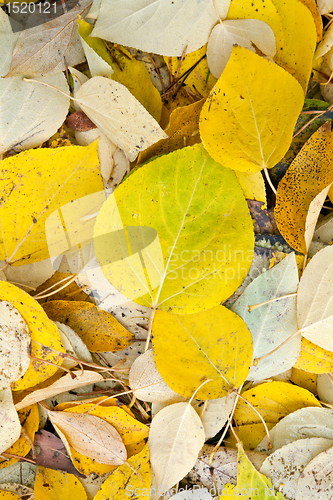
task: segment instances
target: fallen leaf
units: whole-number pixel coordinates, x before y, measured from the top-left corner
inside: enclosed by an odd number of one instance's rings
[[[81,131],[85,131],[97,128],[95,124],[87,117],[83,111],[77,111],[75,112],[70,114],[66,119],[66,126],[72,130]]]
[[[18,495],[19,498],[24,498],[22,499],[29,497],[33,498],[34,492],[35,491],[31,488],[27,487],[20,484],[12,483],[1,483],[0,485],[0,489],[4,491],[11,492],[17,495]]]
[[[155,313],[153,325],[153,339],[154,355],[157,368],[166,382],[175,392],[189,398],[204,380],[213,380],[205,384],[197,393],[198,399],[216,399],[226,395],[231,388],[238,387],[246,380],[251,362],[252,356],[252,348],[251,335],[244,321],[228,309],[219,305],[214,308],[195,314],[177,315],[159,310]]]
[[[78,500],[87,500],[87,495],[78,478],[71,474],[42,467],[38,467],[36,477],[34,490],[35,494],[35,500],[57,500],[60,498],[63,500],[71,500],[73,497]]]
[[[204,105],[200,117],[200,133],[204,146],[214,159],[227,167],[243,171],[255,172],[265,168],[271,168],[282,158],[289,148],[295,123],[303,105],[303,92],[297,80],[281,68],[257,55],[241,47],[234,47],[228,63],[223,73]]]
[[[298,482],[295,496],[295,500],[302,500],[308,497],[317,498],[319,494],[321,500],[327,500],[331,499],[332,481],[333,472],[332,468],[333,448],[329,448],[315,457],[305,468]]]
[[[110,313],[106,312],[94,305],[87,302],[75,301],[51,301],[43,304],[43,308],[50,319],[63,323],[73,329],[83,341],[89,350],[93,352],[100,351],[115,351],[120,350],[130,345],[134,340],[133,335],[118,322]]]
[[[266,192],[264,180],[261,172],[243,172],[235,170],[235,174],[243,190],[245,198],[248,200],[254,200],[262,203],[261,209],[263,213],[267,207],[266,196]]]
[[[104,274],[113,286],[127,297],[145,306],[154,306],[163,310],[189,314],[217,305],[234,291],[247,275],[253,256],[253,229],[243,193],[233,172],[211,159],[201,145],[195,145],[156,159],[138,169],[123,182],[108,199],[100,211],[95,224],[95,251]],[[126,242],[119,243],[125,236],[125,227],[137,252],[130,256]],[[144,260],[149,280],[149,284],[140,259]],[[214,216],[214,228],[210,223]],[[187,242],[192,238],[190,248]]]
[[[62,343],[66,349],[66,353],[67,353],[73,356],[78,360],[87,362],[88,363],[92,363],[93,359],[91,354],[87,347],[80,337],[76,333],[73,329],[66,325],[58,322],[55,322],[59,332],[61,339]],[[78,361],[65,358],[62,367],[66,362],[66,366],[71,368],[77,365]]]
[[[26,28],[20,34],[16,44],[10,68],[7,77],[22,75],[38,76],[47,74],[58,73],[65,70],[67,65],[74,66],[84,61],[84,54],[80,41],[76,19],[78,14],[83,15],[91,5],[91,0],[80,0],[77,2],[74,0],[69,0],[65,7],[69,10],[59,17],[56,12],[49,14],[51,20],[45,23],[45,16],[44,12],[40,13],[35,12],[27,21]],[[41,17],[42,21],[38,22]],[[64,57],[66,62],[65,66]]]
[[[195,6],[189,1],[175,0],[173,4],[164,0],[146,5],[137,4],[134,0],[108,0],[102,0],[98,17],[92,35],[114,42],[146,51],[169,56],[181,56],[187,46],[187,52],[192,52],[198,49],[207,42],[209,33],[218,19],[212,2],[208,0],[203,0]],[[215,0],[221,18],[225,18],[230,4],[230,0]]]
[[[297,331],[296,294],[299,282],[297,265],[294,253],[291,253],[278,264],[271,269],[263,273],[249,284],[241,296],[232,307],[232,311],[239,315],[246,323],[252,335],[253,345],[253,358],[258,358],[268,353],[281,344]],[[277,351],[263,360],[259,360],[257,365],[251,366],[247,380],[259,381],[281,373],[291,368],[295,363],[299,355],[301,344],[301,335],[298,335]],[[263,305],[249,312],[249,306],[285,296],[290,294],[295,295]]]
[[[292,374],[290,378],[290,381],[297,385],[306,389],[313,393],[315,396],[317,393],[317,383],[318,375],[315,373],[310,373],[307,371],[293,367],[292,370]],[[321,398],[318,399],[322,400]]]
[[[20,483],[31,488],[33,488],[37,466],[28,462],[17,462],[6,468],[0,469],[0,479],[1,483]]]
[[[0,56],[0,76],[3,77],[7,74],[10,66],[14,47],[19,33],[14,34],[12,30],[11,24],[8,15],[2,10],[0,13],[0,26],[1,34],[2,48]]]
[[[317,378],[317,382],[316,387],[318,394],[319,399],[324,402],[331,404],[333,404],[333,392],[332,373],[326,373],[322,374],[319,374]]]
[[[139,153],[159,140],[167,137],[156,121],[130,92],[125,86],[116,82],[103,77],[96,76],[89,80],[80,87],[76,94],[77,101],[84,112],[99,129],[115,144],[120,148],[124,150],[130,161],[134,161]]]
[[[149,447],[151,467],[156,479],[157,487],[161,488],[157,491],[165,492],[183,478],[195,464],[199,452],[205,441],[205,435],[201,420],[195,411],[189,403],[181,402],[170,405],[158,412],[152,421],[149,436]]]
[[[333,370],[333,352],[328,351],[314,344],[305,338],[303,336],[302,340],[300,356],[294,366],[296,368],[312,373],[327,373]]]
[[[206,403],[202,402],[192,402],[192,405],[200,417],[205,431],[206,440],[213,438],[223,427],[227,421],[233,409],[236,397],[236,393],[231,393],[224,397],[207,401]]]
[[[78,25],[78,31],[89,68],[91,76],[102,76],[108,78],[112,77],[113,71],[111,64],[111,57],[105,45],[102,40],[89,36],[93,28],[94,27],[81,18],[80,17],[77,21]]]
[[[21,424],[14,405],[11,390],[8,386],[7,388],[0,390],[0,437],[1,441],[0,448],[0,454],[5,451],[11,446],[15,443],[20,436],[21,432]]]
[[[14,492],[4,491],[0,491],[0,496],[1,500],[19,500],[21,497],[15,493]]]

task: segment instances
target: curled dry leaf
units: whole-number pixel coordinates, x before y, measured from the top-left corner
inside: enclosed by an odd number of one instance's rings
[[[157,485],[163,493],[173,486],[185,476],[189,472],[196,462],[199,452],[205,441],[205,433],[201,420],[193,408],[189,403],[182,402],[167,406],[157,413],[152,422],[149,435],[149,446],[151,465],[156,481]]]
[[[71,374],[67,374],[52,384],[45,388],[35,390],[25,397],[15,405],[16,409],[19,410],[25,407],[64,392],[86,386],[86,385],[95,383],[103,380],[103,376],[101,374],[88,370],[82,371],[73,371],[72,374],[76,376],[73,378]]]
[[[20,436],[21,432],[21,426],[20,421],[18,416],[13,402],[11,389],[8,387],[0,391],[0,454],[8,449],[12,445],[15,443]]]
[[[65,436],[67,443],[80,453],[94,459],[99,463],[113,465],[121,465],[125,463],[127,457],[127,453],[121,437],[114,427],[104,420],[93,415],[87,414],[82,414],[54,411],[48,411],[49,419],[61,433],[60,437]]]
[[[119,83],[103,77],[96,76],[89,80],[80,87],[76,94],[76,98],[80,106],[85,113],[98,128],[115,144],[126,153],[130,161],[134,161],[139,153],[156,142],[167,137],[157,122],[146,110],[129,91],[126,87]]]
[[[24,375],[28,368],[30,363],[30,358],[31,338],[29,333],[29,329],[25,321],[17,309],[9,302],[4,300],[0,302],[0,362],[1,366],[0,377],[0,389],[4,389]]]

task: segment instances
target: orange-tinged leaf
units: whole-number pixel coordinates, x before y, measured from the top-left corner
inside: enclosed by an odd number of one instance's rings
[[[51,301],[43,304],[43,308],[50,319],[63,323],[70,327],[79,335],[90,351],[94,352],[99,351],[115,351],[123,349],[129,346],[134,340],[133,335],[127,330],[109,313],[90,303],[78,301],[59,301]]]
[[[317,4],[316,4],[315,0],[300,0],[310,11],[313,17],[316,26],[317,36],[317,43],[321,41],[323,32],[323,25],[321,16],[318,10]]]
[[[114,427],[102,419],[93,415],[54,411],[48,411],[49,417],[52,423],[61,434],[65,436],[66,440],[74,449],[80,453],[95,459],[100,463],[111,465],[120,465],[126,462],[127,453],[121,437]]]
[[[279,230],[291,247],[303,253],[307,253],[307,248],[305,237],[306,221],[310,205],[316,196],[333,181],[333,172],[331,167],[333,146],[333,138],[330,122],[326,122],[311,136],[289,167],[285,175],[279,184],[277,192],[275,211],[275,217]]]
[[[307,339],[303,338],[302,340],[300,356],[294,366],[295,368],[309,372],[318,374],[325,373],[329,373],[333,371],[333,352],[328,351],[314,344]]]
[[[231,56],[227,65],[204,105],[200,117],[200,134],[205,148],[212,157],[226,167],[237,170],[254,172],[265,168],[271,168],[285,155],[291,143],[293,130],[298,116],[303,106],[304,94],[297,80],[284,70],[275,64],[241,47],[234,47]]]
[[[71,474],[65,472],[42,467],[38,467],[36,477],[34,488],[35,496],[35,500],[71,500],[75,497],[75,500],[87,500],[87,495],[82,485],[77,477]]]

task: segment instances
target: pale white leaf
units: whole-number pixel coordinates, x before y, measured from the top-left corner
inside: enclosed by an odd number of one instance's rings
[[[323,217],[318,223],[315,230],[313,237],[313,242],[319,242],[327,244],[330,244],[333,240],[333,214],[331,211],[327,216]]]
[[[320,212],[325,201],[328,193],[331,187],[332,183],[326,187],[314,198],[310,204],[306,218],[304,238],[305,239],[306,249],[309,250],[310,245],[313,238],[314,233]]]
[[[208,400],[203,415],[201,416],[203,410],[204,402],[202,401],[200,402],[196,401],[192,403],[192,405],[200,417],[205,431],[206,440],[213,438],[222,428],[227,421],[230,414],[233,409],[234,404],[236,396],[236,393],[232,393],[227,396],[213,400]]]
[[[327,30],[326,30],[322,40],[318,45],[316,51],[314,55],[314,60],[315,60],[325,55],[327,55],[327,53],[331,51],[333,44],[333,26],[331,25],[330,25]],[[327,60],[327,61],[330,67],[331,66],[329,60]]]
[[[79,145],[85,146],[97,139],[99,139],[98,148],[98,155],[100,163],[101,174],[105,182],[108,182],[114,167],[114,161],[113,156],[117,148],[117,146],[108,139],[98,128],[95,128],[90,130],[84,131],[75,131],[75,137]]]
[[[0,454],[5,451],[20,437],[21,431],[21,426],[19,418],[13,402],[11,389],[8,387],[0,391]]]
[[[240,316],[246,323],[252,335],[253,343],[254,359],[270,352],[297,331],[296,296],[289,297],[266,304],[254,309],[250,313],[247,306],[258,304],[265,301],[290,294],[296,293],[298,285],[298,272],[295,254],[291,253],[278,264],[271,269],[263,273],[249,284],[241,296],[232,307],[231,310]],[[247,380],[258,381],[281,373],[291,368],[297,360],[301,346],[301,335],[298,335],[277,351],[263,360],[260,360],[256,366],[252,366]]]
[[[91,363],[93,360],[92,355],[83,341],[75,331],[67,325],[55,321],[55,323],[62,334],[66,339],[69,344],[69,347],[71,351],[70,354],[76,357],[80,360]],[[64,363],[61,365],[64,366]]]
[[[184,402],[180,402],[168,406],[157,413],[152,422],[149,435],[149,447],[151,466],[155,476],[157,486],[164,492],[173,486],[178,482],[191,470],[195,463],[205,440],[205,433],[201,420],[191,405]]]
[[[207,52],[207,62],[210,70],[214,77],[219,78],[221,75],[231,55],[232,49],[235,44],[239,45],[254,52],[256,46],[264,54],[272,59],[276,52],[276,45],[274,32],[270,26],[263,21],[252,19],[239,19],[235,20],[225,20],[214,27],[208,39]]]
[[[314,437],[320,437],[329,439],[333,439],[333,410],[324,408],[314,407],[307,407],[296,411],[288,415],[278,422],[270,431],[271,445],[273,446],[268,450],[266,436],[256,448],[260,451],[264,451],[268,453],[272,453],[283,446],[299,439]]]
[[[4,273],[7,280],[26,291],[30,292],[31,288],[36,288],[42,284],[54,274],[57,269],[57,261],[52,264],[51,259],[45,259],[40,262],[22,265],[23,266],[4,266],[4,261],[0,261],[0,268],[4,267]]]
[[[275,488],[288,498],[294,498],[296,491],[298,481],[308,463],[320,453],[331,447],[333,443],[332,439],[318,438],[309,438],[295,441],[282,447],[269,456],[264,462],[260,470],[260,472],[271,479],[273,487]]]
[[[318,10],[321,15],[329,14],[329,13],[333,12],[333,0],[317,0],[317,4]]]
[[[100,10],[101,0],[93,0],[92,6],[91,7],[86,17],[86,19],[91,19],[96,20],[98,16]]]
[[[80,87],[76,95],[81,108],[96,126],[115,144],[125,152],[130,161],[134,161],[140,152],[161,139],[168,137],[156,121],[131,93],[126,87],[119,83],[103,77],[96,77],[91,79]]]
[[[63,123],[67,115],[69,107],[69,99],[55,90],[43,85],[23,81],[21,77],[0,78],[0,156],[10,150],[17,152],[36,147],[40,145],[51,137]],[[40,78],[38,80],[50,84],[68,94],[68,87],[65,76],[61,73]]]
[[[333,247],[329,246],[316,253],[303,272],[300,282],[297,297],[297,317],[298,327],[304,337],[315,344],[329,351],[333,351],[333,338],[332,334],[333,322],[333,292],[332,288],[333,274]]]
[[[317,390],[318,396],[321,402],[322,401],[331,404],[333,404],[333,373],[327,373],[323,374],[319,374],[317,378]]]
[[[182,488],[180,488],[178,493],[177,494],[170,497],[168,498],[171,500],[212,500],[213,498],[212,496],[206,488],[196,488],[192,490],[187,489],[183,491],[182,492]]]
[[[14,47],[17,39],[20,33],[13,33],[11,25],[9,19],[9,17],[1,8],[0,13],[0,30],[1,40],[0,63],[0,77],[5,76],[8,72],[11,63]]]
[[[38,402],[65,392],[104,380],[101,374],[88,370],[82,371],[77,371],[71,372],[75,375],[75,379],[69,374],[67,374],[49,386],[41,389],[36,389],[25,397],[15,405],[16,411]]]
[[[143,401],[154,403],[173,403],[183,401],[186,399],[174,392],[166,383],[158,371],[152,350],[148,350],[134,361],[129,374],[129,385],[136,397]]]
[[[33,488],[35,480],[35,476],[37,468],[37,465],[27,462],[17,462],[9,466],[0,470],[0,483],[19,483],[29,487]]]
[[[29,357],[31,340],[28,327],[18,310],[9,303],[5,301],[0,301],[0,308],[0,389],[4,389],[24,375],[28,368],[30,363]]]
[[[84,61],[84,54],[78,33],[77,16],[86,14],[91,4],[91,0],[79,0],[78,4],[75,0],[69,0],[66,4],[68,12],[60,16],[50,15],[50,21],[46,22],[39,22],[39,17],[46,18],[44,13],[39,14],[35,13],[30,16],[26,25],[26,29],[21,32],[16,44],[8,76],[26,75],[33,76],[38,76],[53,73],[58,73],[65,70],[65,60],[67,65],[73,66]]]
[[[77,68],[70,67],[68,68],[72,76],[73,80],[73,94],[75,98],[76,94],[76,93],[83,83],[87,82],[89,79],[86,75],[76,69]],[[75,111],[80,111],[81,109],[79,105],[76,101],[73,101],[73,104]]]
[[[203,46],[207,41],[211,30],[218,20],[217,14],[212,0],[202,0],[195,2],[191,0],[102,0],[99,14],[92,35],[107,40],[149,52],[169,56],[181,56],[185,48],[189,54]],[[221,20],[226,17],[231,0],[216,0],[216,4]]]
[[[322,500],[332,500],[333,468],[333,448],[329,448],[315,457],[305,468],[298,482],[295,496],[295,500],[315,499]]]
[[[83,39],[84,38],[80,37],[82,45],[90,71],[92,77],[97,76],[102,76],[108,78],[110,78],[113,73],[112,67],[98,55],[96,51],[91,48]]]
[[[51,421],[67,440],[67,443],[80,453],[94,459],[99,463],[111,465],[121,465],[125,463],[127,455],[126,449],[119,434],[113,426],[101,418],[88,414],[82,414],[59,411],[48,411],[49,417]]]

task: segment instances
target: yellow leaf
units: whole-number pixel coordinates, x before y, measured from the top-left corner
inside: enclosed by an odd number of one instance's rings
[[[150,497],[151,474],[149,462],[149,455],[148,444],[142,451],[136,455],[128,459],[128,463],[132,468],[131,470],[126,464],[117,468],[117,469],[112,475],[107,478],[93,500],[123,500],[126,498],[134,498],[137,500],[144,500]],[[137,472],[135,473],[132,469],[133,469]]]
[[[307,247],[305,239],[306,220],[311,203],[315,198],[326,187],[333,181],[333,173],[331,168],[333,145],[333,135],[331,131],[331,122],[326,122],[311,136],[289,167],[278,187],[274,214],[279,230],[291,247],[303,253],[307,253]]]
[[[13,305],[19,312],[27,325],[31,338],[31,356],[37,359],[32,359],[27,370],[21,378],[12,384],[12,389],[16,391],[26,389],[35,385],[52,376],[57,370],[57,365],[61,366],[63,358],[60,355],[64,350],[60,342],[60,337],[56,325],[48,319],[45,313],[37,301],[25,292],[15,286],[0,280],[0,300],[6,301]],[[43,364],[43,359],[47,362]]]
[[[0,500],[20,500],[21,498],[20,496],[13,492],[7,491],[0,491]]]
[[[263,202],[261,209],[267,208],[266,192],[264,180],[261,172],[243,172],[235,170],[236,176],[243,190],[246,199],[258,201]]]
[[[76,146],[63,147],[52,150],[46,148],[26,151],[17,155],[4,159],[1,163],[2,169],[8,173],[0,179],[0,190],[5,200],[0,209],[0,221],[2,229],[2,241],[0,241],[0,258],[10,263],[15,261],[14,265],[38,262],[49,257],[50,253],[47,245],[45,223],[49,215],[53,212],[76,199],[103,189],[97,153],[97,142],[86,147]],[[54,254],[50,256],[59,256]]]
[[[42,467],[38,467],[36,477],[34,488],[35,496],[35,500],[71,500],[75,497],[75,500],[87,500],[87,495],[82,485],[77,477],[73,475],[62,471],[54,470]]]
[[[58,289],[60,290],[51,296],[39,299],[38,302],[41,304],[50,300],[55,301],[59,300],[88,302],[92,303],[92,300],[88,294],[87,294],[73,281],[67,286],[61,290],[66,278],[70,278],[72,275],[69,273],[65,273],[56,271],[50,278],[37,288],[35,293],[39,294],[47,289],[48,290],[52,286],[51,291],[54,292]]]
[[[317,4],[316,4],[315,0],[300,0],[310,11],[313,17],[316,26],[317,36],[317,43],[321,42],[323,31],[323,25],[321,16],[318,10]]]
[[[207,44],[199,49],[190,53],[186,54],[181,62],[181,56],[175,57],[164,57],[165,62],[169,69],[171,67],[172,74],[174,78],[180,77],[186,73],[194,65],[198,63],[189,74],[184,81],[185,86],[197,95],[202,97],[207,95],[216,82],[216,79],[209,71],[206,57],[199,61],[206,54]],[[176,83],[174,90],[175,90],[179,87]]]
[[[237,170],[254,172],[265,168],[271,168],[282,158],[289,148],[295,123],[303,105],[304,95],[302,89],[296,79],[280,67],[241,47],[234,47],[228,63],[222,75],[204,105],[200,117],[200,133],[204,146],[212,157],[226,167]]]
[[[50,319],[63,323],[72,328],[80,337],[86,345],[89,350],[93,352],[100,351],[115,351],[123,349],[129,346],[134,340],[133,335],[127,330],[109,313],[90,303],[77,301],[51,301],[43,304],[44,310]]]
[[[333,371],[333,352],[328,351],[314,344],[307,339],[303,338],[302,340],[300,356],[293,367],[307,372],[319,374],[324,373],[329,373]]]
[[[306,371],[293,367],[292,370],[292,374],[290,380],[292,382],[300,387],[302,387],[306,389],[314,394],[317,394],[317,377],[318,377],[316,373],[310,373]]]
[[[169,153],[177,149],[181,149],[185,146],[190,146],[200,142],[199,127],[199,117],[204,101],[202,100],[189,105],[180,107],[173,110],[170,116],[169,123],[165,131],[169,137],[159,141],[140,153],[138,160],[138,163],[143,163],[155,156]]]
[[[37,432],[39,425],[39,414],[37,404],[33,405],[17,412],[23,429],[29,440],[25,437],[22,434],[15,443],[3,453],[6,453],[20,457],[25,457],[29,452],[31,448],[31,444],[34,440],[35,433]],[[0,469],[8,467],[13,464],[17,462],[20,458],[11,458],[8,460],[0,458]]]
[[[196,314],[186,315],[176,315],[162,311],[156,311],[153,324],[153,338],[154,354],[157,367],[160,373],[169,386],[177,393],[189,398],[204,380],[213,379],[199,390],[197,394],[198,399],[215,399],[225,396],[231,387],[238,387],[246,380],[252,360],[252,341],[251,334],[243,320],[229,309],[219,305],[211,309]]]
[[[264,425],[261,423],[254,424],[250,424],[238,425],[238,427],[234,429],[239,439],[243,444],[245,448],[249,450],[254,450],[266,435],[266,431]],[[230,435],[225,441],[226,445],[229,447],[235,448],[237,444],[236,438],[231,432]],[[268,430],[274,427],[275,423],[266,422]]]
[[[238,425],[253,424],[262,422],[257,412],[259,412],[265,422],[269,422],[274,424],[290,413],[307,406],[312,406],[322,407],[314,395],[305,389],[293,385],[289,383],[273,381],[261,384],[243,393],[242,397],[249,401],[253,407],[257,409],[256,413],[244,400],[239,400],[238,404],[235,411],[234,417]]]

